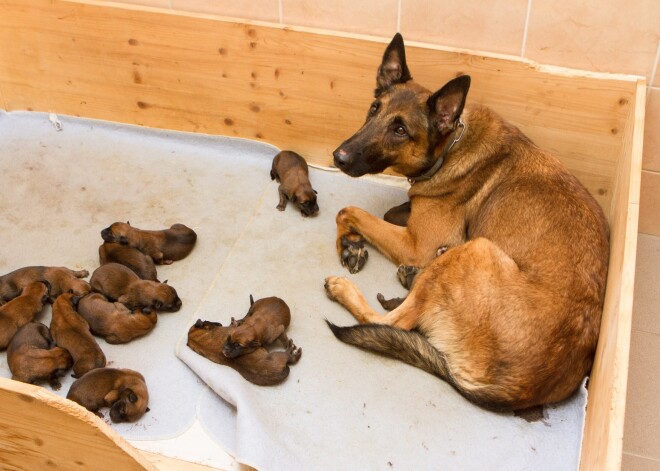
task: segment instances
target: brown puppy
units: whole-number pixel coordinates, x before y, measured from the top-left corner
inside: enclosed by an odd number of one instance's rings
[[[157,322],[157,312],[150,308],[129,310],[125,305],[118,302],[109,302],[106,297],[99,293],[92,293],[80,299],[78,306],[78,313],[88,322],[92,334],[103,337],[109,344],[119,344],[126,343],[138,337],[144,336],[154,328]]]
[[[318,214],[319,208],[317,202],[317,193],[312,187],[309,180],[309,173],[308,166],[304,158],[292,151],[282,151],[275,156],[272,163],[271,179],[276,180],[280,183],[278,190],[280,199],[276,209],[284,211],[289,200],[298,206],[303,217],[314,216]]]
[[[337,216],[337,251],[352,272],[364,264],[364,241],[374,246],[396,264],[422,268],[405,302],[383,317],[373,310],[355,285],[345,278],[331,277],[325,281],[329,297],[345,306],[362,325],[347,328],[331,327],[340,340],[408,362],[442,378],[469,400],[489,409],[514,410],[560,401],[571,395],[591,369],[598,336],[605,289],[609,253],[608,226],[602,210],[585,188],[557,159],[533,144],[520,130],[483,105],[464,106],[471,79],[460,75],[434,94],[412,80],[406,62],[402,37],[397,34],[386,50],[377,77],[376,97],[363,127],[334,152],[336,166],[355,177],[389,168],[410,178],[411,213],[406,228],[392,225],[356,207],[343,208]],[[438,248],[449,248],[439,257]]]
[[[221,323],[198,320],[189,330],[187,345],[195,352],[216,363],[231,367],[243,376],[246,380],[261,386],[266,386],[278,384],[285,380],[289,373],[289,365],[297,363],[301,356],[302,350],[296,347],[290,339],[287,343],[285,352],[269,352],[264,348],[258,348],[250,353],[231,359],[226,357],[222,352],[222,348],[234,327],[222,327]]]
[[[181,308],[182,303],[174,288],[164,283],[140,279],[131,269],[116,263],[108,263],[97,268],[92,275],[90,283],[93,290],[103,294],[111,301],[117,301],[123,304],[131,310],[143,308],[148,308],[160,311],[175,312]]]
[[[66,398],[74,401],[101,417],[103,416],[97,411],[104,407],[110,407],[110,417],[113,422],[133,422],[139,419],[148,411],[149,395],[144,377],[139,373],[129,369],[98,368],[88,372],[72,384]]]
[[[157,272],[156,267],[151,257],[141,252],[137,249],[129,246],[116,243],[104,243],[99,248],[99,257],[101,265],[114,262],[126,266],[135,272],[140,278],[148,280],[157,281]]]
[[[19,329],[9,345],[7,351],[7,361],[14,380],[33,384],[39,380],[47,379],[53,390],[58,390],[62,387],[59,379],[73,364],[72,358],[68,351],[55,345],[48,328],[44,324],[36,322],[30,322]]]
[[[4,305],[0,306],[0,350],[4,350],[9,344],[19,328],[32,321],[36,315],[40,313],[48,299],[48,289],[47,282],[37,282],[30,283],[23,289],[21,294]]]
[[[222,351],[227,358],[234,358],[251,352],[261,347],[265,347],[279,339],[286,345],[287,339],[285,332],[290,323],[291,318],[289,306],[281,299],[276,297],[271,297],[260,299],[255,302],[250,295],[251,307],[242,320],[232,323],[236,326],[228,336]]]
[[[89,284],[85,281],[80,279],[89,276],[88,270],[75,271],[62,267],[31,266],[18,269],[0,277],[0,304],[10,300],[19,295],[21,289],[32,282],[44,280],[50,282],[50,289],[49,294],[51,303],[61,294],[66,292],[70,292],[82,296],[90,292]]]
[[[59,296],[53,305],[50,330],[53,339],[57,345],[68,350],[74,360],[72,377],[78,378],[93,369],[105,367],[106,363],[105,355],[90,332],[88,322],[78,314],[74,308],[79,299],[70,293],[66,293]]]
[[[134,247],[152,258],[156,264],[170,264],[175,261],[185,258],[192,250],[196,242],[197,236],[193,230],[182,224],[174,224],[169,229],[153,231],[134,228],[128,223],[117,222],[100,232],[104,242],[113,242]]]

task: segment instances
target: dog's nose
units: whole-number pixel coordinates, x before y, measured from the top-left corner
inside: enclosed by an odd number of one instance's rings
[[[349,165],[351,158],[350,154],[347,153],[344,149],[340,147],[333,152],[335,166],[341,169]]]

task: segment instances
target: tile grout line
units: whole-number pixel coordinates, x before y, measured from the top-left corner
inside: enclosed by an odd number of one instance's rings
[[[529,21],[531,13],[532,4],[532,0],[528,0],[528,2],[525,20],[520,56],[523,57],[525,56],[526,48],[526,44],[528,32]]]

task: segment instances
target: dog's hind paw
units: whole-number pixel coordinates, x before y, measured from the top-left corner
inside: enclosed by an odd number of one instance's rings
[[[395,298],[387,299],[380,293],[377,294],[377,299],[383,308],[388,311],[392,311],[401,305],[405,299],[400,297]]]
[[[364,245],[364,239],[351,240],[346,236],[341,237],[341,245],[342,249],[341,256],[341,260],[342,266],[346,266],[351,274],[354,274],[360,271],[364,266],[368,258],[368,252]]]
[[[398,267],[397,274],[398,279],[404,288],[410,290],[415,278],[421,270],[417,267],[406,265],[402,265]]]

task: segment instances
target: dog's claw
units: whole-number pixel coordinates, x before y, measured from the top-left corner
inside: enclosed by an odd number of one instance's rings
[[[342,236],[341,243],[343,249],[341,253],[341,260],[342,266],[346,266],[351,274],[354,274],[360,271],[364,266],[368,258],[368,252],[364,245],[364,240],[361,239],[354,241],[349,240],[346,236]]]
[[[410,290],[414,281],[415,277],[419,274],[420,270],[418,267],[411,266],[407,265],[402,265],[398,267],[397,274],[398,279],[404,288]]]

